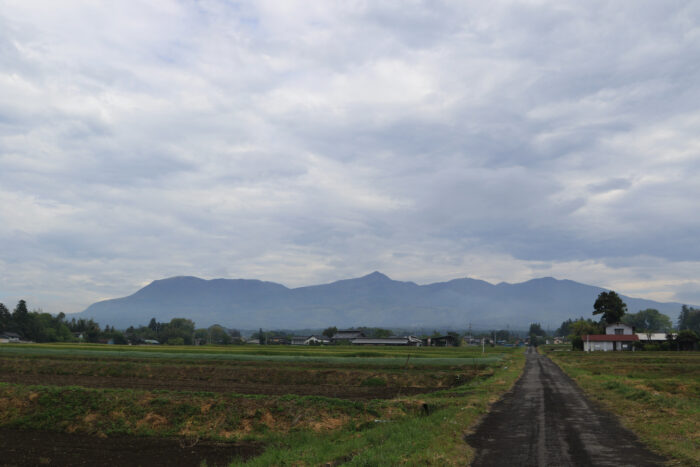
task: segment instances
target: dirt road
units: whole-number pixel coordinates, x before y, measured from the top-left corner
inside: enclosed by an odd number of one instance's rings
[[[644,447],[631,432],[623,428],[614,416],[601,410],[586,397],[574,382],[559,369],[551,360],[529,348],[524,373],[511,392],[495,404],[492,411],[466,440],[477,452],[472,467],[491,466],[656,466],[663,465],[665,460]]]

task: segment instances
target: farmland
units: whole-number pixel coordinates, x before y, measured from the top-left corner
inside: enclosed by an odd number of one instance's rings
[[[392,463],[463,464],[471,453],[461,436],[517,378],[523,361],[521,349],[488,349],[484,356],[478,348],[387,348],[262,346],[258,347],[138,347],[65,344],[61,345],[0,345],[0,429],[26,434],[27,439],[35,440],[37,436],[92,436],[97,447],[106,443],[176,443],[197,458],[216,464],[228,460],[249,465],[343,463]],[[37,457],[58,459],[58,453],[39,453]],[[128,459],[112,458],[114,462],[128,463]],[[15,439],[12,446],[20,446],[23,441]]]
[[[700,364],[700,352],[595,352],[591,353],[558,351],[547,353],[589,396],[617,415],[625,426],[636,433],[647,445],[683,465],[700,465]]]

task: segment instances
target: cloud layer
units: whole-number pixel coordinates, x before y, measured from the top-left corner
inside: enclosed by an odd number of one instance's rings
[[[380,270],[395,278],[422,283],[463,276],[510,282],[549,275],[617,289],[628,295],[700,303],[700,92],[700,6],[695,2],[277,2],[171,1],[124,2],[111,6],[70,0],[48,8],[44,2],[4,1],[0,18],[0,299],[10,306],[20,297],[48,311],[79,311],[97,299],[125,295],[151,280],[173,275],[262,278],[294,286],[346,278]]]

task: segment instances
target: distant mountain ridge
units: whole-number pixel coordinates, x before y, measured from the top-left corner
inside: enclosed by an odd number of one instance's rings
[[[466,278],[424,285],[394,280],[376,271],[363,277],[342,280],[327,284],[290,288],[278,283],[246,279],[202,279],[190,276],[180,276],[154,281],[130,296],[97,302],[82,312],[70,316],[92,318],[104,325],[108,324],[120,328],[145,324],[153,317],[162,322],[178,317],[191,318],[199,327],[217,324],[244,329],[287,329],[320,328],[329,326],[438,327],[466,328],[470,322],[476,328],[525,328],[534,321],[556,328],[567,318],[591,317],[594,301],[603,288],[547,277],[514,284],[502,283],[495,285],[481,280]],[[658,302],[621,295],[630,312],[654,308],[676,320],[682,304]]]

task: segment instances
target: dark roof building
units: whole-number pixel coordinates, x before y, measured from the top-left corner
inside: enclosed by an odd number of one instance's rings
[[[363,332],[354,330],[338,330],[334,335],[331,340],[334,342],[349,342],[354,339],[366,337]]]
[[[459,340],[456,336],[446,335],[445,336],[433,337],[425,339],[426,345],[443,347],[450,346],[459,346]]]
[[[284,336],[273,336],[268,338],[267,339],[266,343],[272,345],[289,345],[291,341]]]

